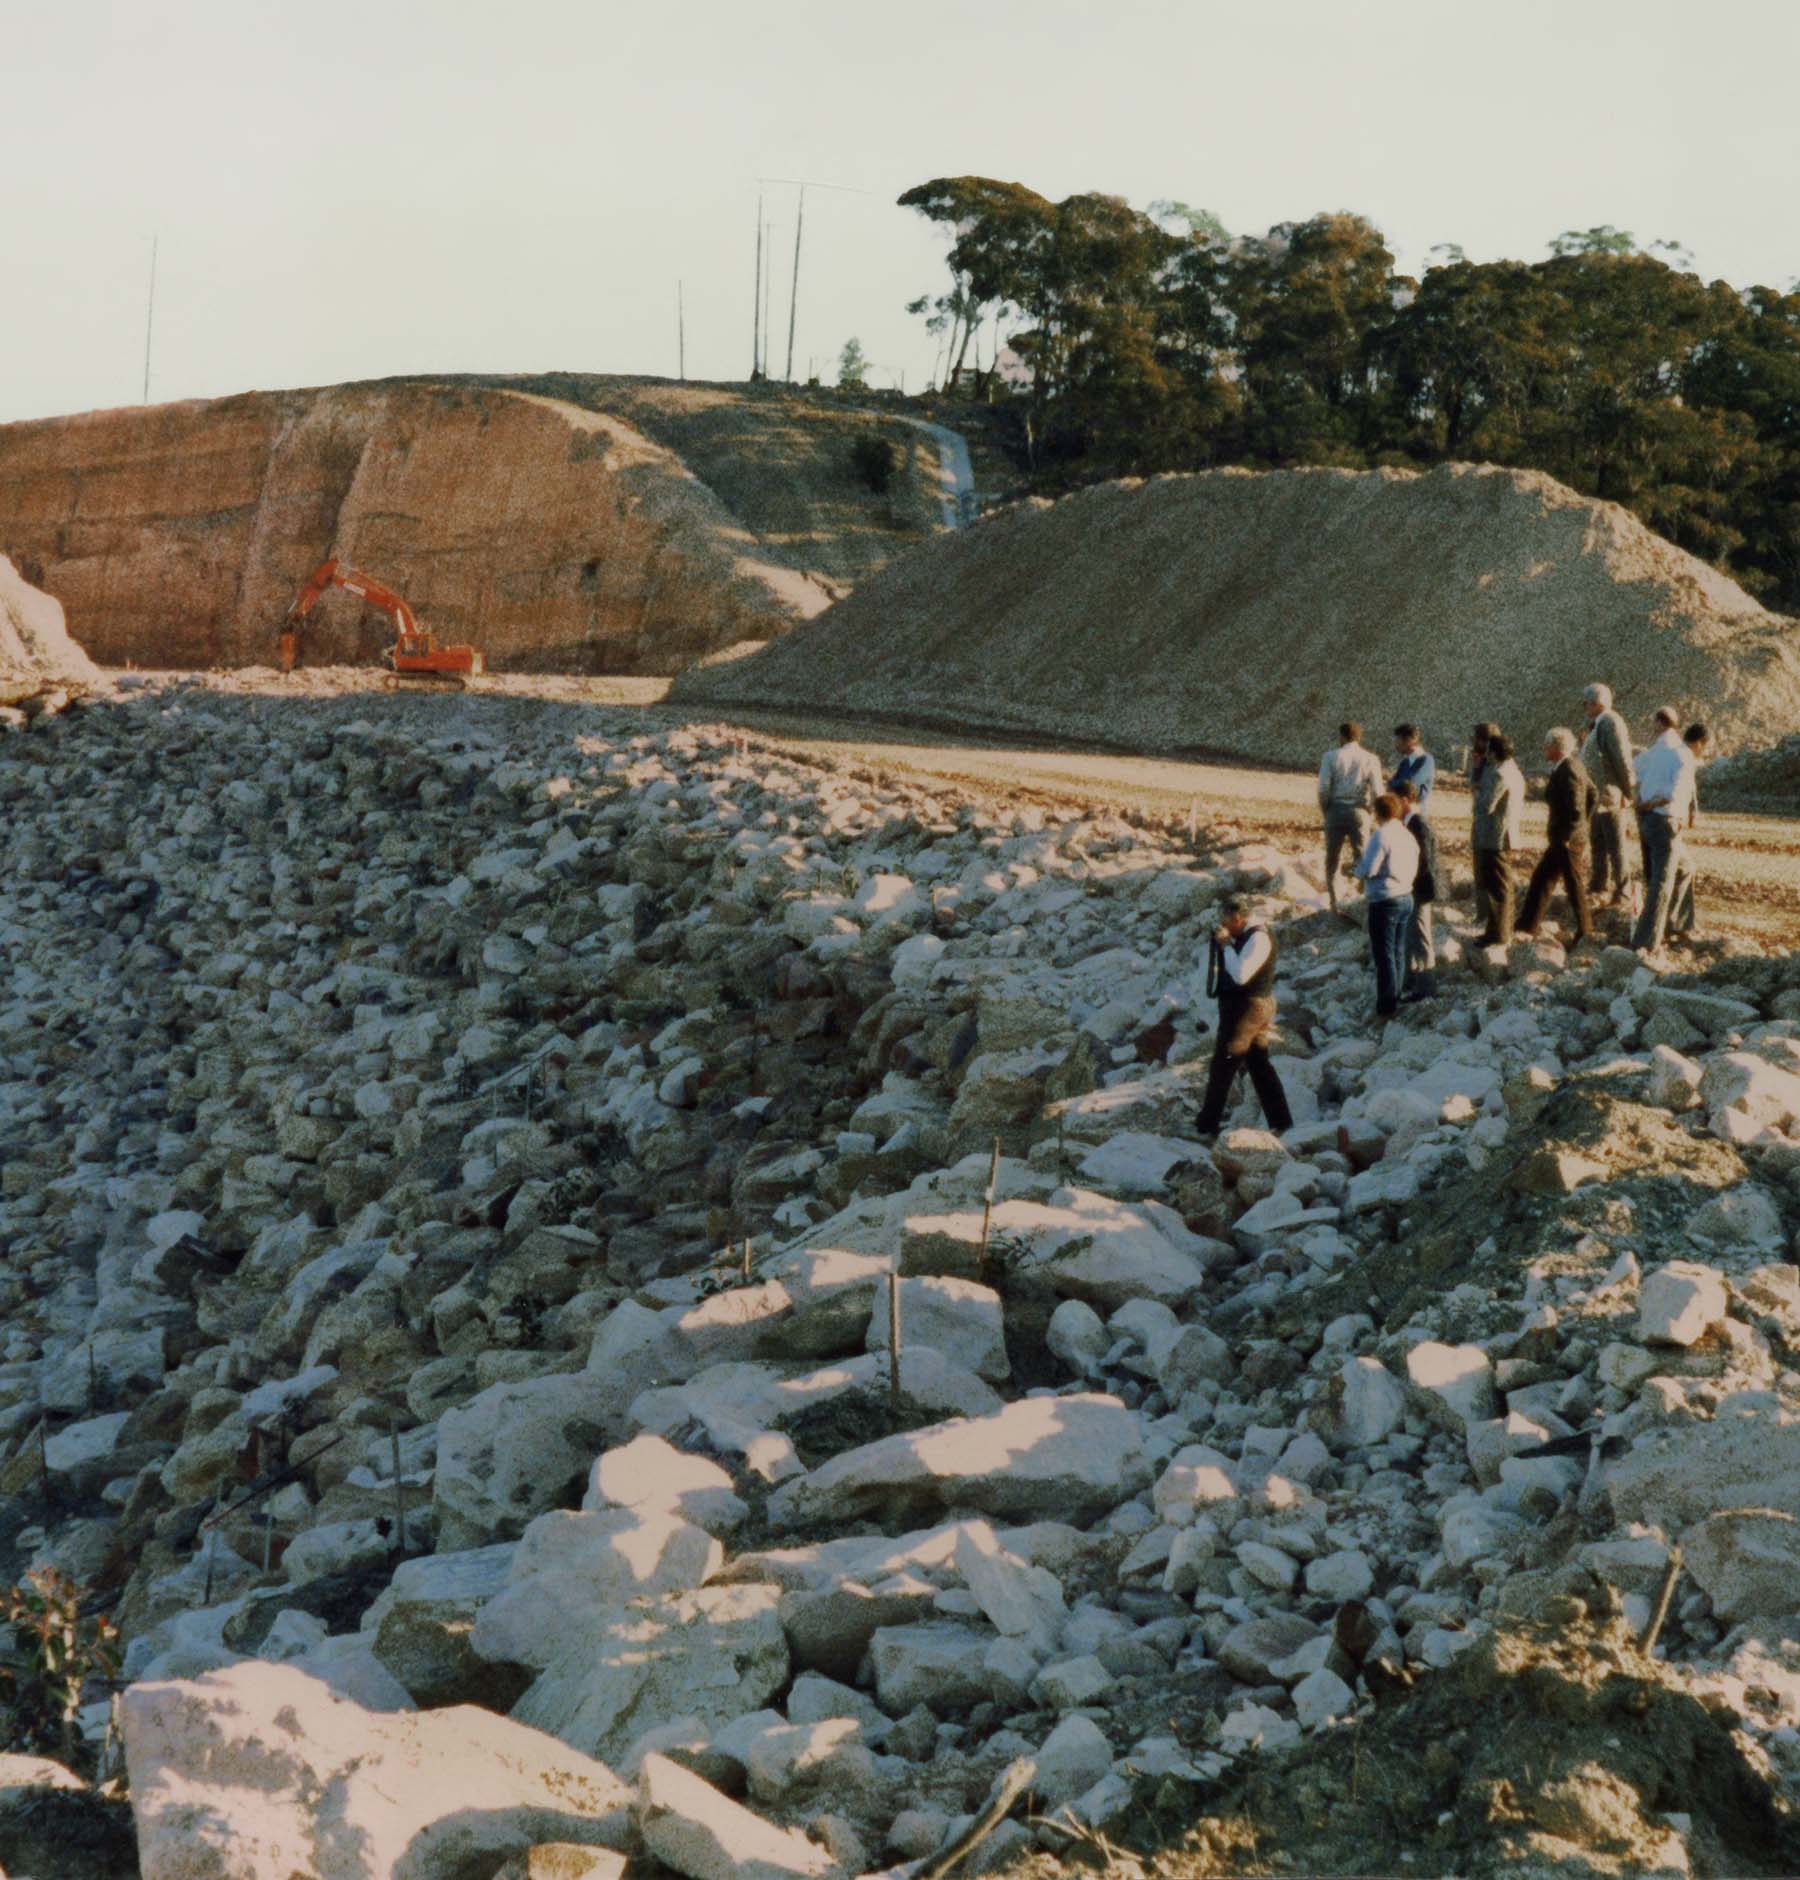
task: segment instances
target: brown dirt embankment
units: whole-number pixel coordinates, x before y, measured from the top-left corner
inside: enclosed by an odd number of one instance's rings
[[[781,634],[828,603],[825,587],[766,553],[749,530],[679,457],[618,418],[542,397],[466,386],[403,385],[257,394],[0,426],[0,550],[65,607],[71,628],[102,664],[168,667],[269,663],[282,615],[301,579],[332,552],[403,592],[440,641],[474,640],[497,668],[610,673],[669,672],[732,642]],[[392,639],[387,623],[341,592],[323,600],[308,626],[302,657],[317,662],[374,660]]]
[[[1767,745],[1800,721],[1800,626],[1766,612],[1726,577],[1655,536],[1619,507],[1586,499],[1541,473],[1454,464],[1430,472],[1226,471],[1104,484],[1054,503],[1026,502],[905,558],[799,632],[751,657],[683,677],[676,695],[695,701],[811,705],[953,725],[1012,729],[1154,751],[1206,751],[1277,763],[1315,764],[1345,716],[1365,721],[1382,748],[1394,721],[1416,719],[1440,753],[1462,742],[1477,719],[1499,719],[1531,753],[1545,728],[1578,721],[1582,686],[1605,679],[1636,726],[1664,701],[1713,724],[1718,751]]]

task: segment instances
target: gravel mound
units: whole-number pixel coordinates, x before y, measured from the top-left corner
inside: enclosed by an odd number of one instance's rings
[[[686,677],[680,692],[719,701],[838,705],[929,722],[975,724],[1159,750],[1210,750],[1268,762],[1314,763],[1345,715],[1364,720],[1378,744],[1401,718],[1417,719],[1442,753],[1463,741],[1472,722],[1495,717],[1533,748],[1541,730],[1576,718],[1583,684],[1605,678],[1634,724],[1665,702],[1711,723],[1720,752],[1769,745],[1800,720],[1800,633],[1715,570],[1654,535],[1618,506],[1592,501],[1538,472],[1453,464],[1429,472],[1233,471],[1111,482],[1052,503],[1027,502],[914,553],[800,630],[749,658]]]
[[[62,603],[28,583],[8,558],[0,554],[0,705],[11,705],[56,687],[88,688],[100,684],[102,675],[67,630]]]

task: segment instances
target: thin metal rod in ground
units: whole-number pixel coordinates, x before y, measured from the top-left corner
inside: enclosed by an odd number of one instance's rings
[[[388,1421],[394,1479],[394,1490],[396,1509],[395,1549],[401,1559],[407,1556],[406,1508],[401,1446],[395,1414],[390,1411]]]
[[[994,1794],[967,1829],[949,1846],[919,1868],[912,1880],[942,1880],[997,1828],[1020,1797],[1036,1779],[1037,1767],[1034,1759],[1027,1757],[1015,1760],[1005,1771]]]
[[[889,1275],[890,1400],[892,1412],[897,1425],[902,1405],[901,1370],[902,1335],[900,1287],[900,1275],[896,1267]]]
[[[998,1167],[1001,1151],[1001,1140],[997,1135],[993,1141],[990,1171],[984,1198],[984,1209],[978,1258],[978,1274],[985,1279],[992,1211],[997,1187]]]
[[[205,1583],[202,1606],[211,1607],[219,1531],[216,1524],[222,1507],[223,1499],[221,1495],[216,1497],[213,1520],[207,1531]]]
[[[1682,1569],[1683,1557],[1679,1545],[1671,1548],[1649,1620],[1639,1643],[1640,1650],[1647,1656],[1653,1651],[1667,1618],[1674,1589]]]

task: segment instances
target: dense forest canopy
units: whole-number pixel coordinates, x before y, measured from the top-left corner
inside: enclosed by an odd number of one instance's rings
[[[1800,292],[1700,281],[1677,242],[1647,244],[1608,224],[1555,237],[1546,260],[1472,263],[1451,243],[1419,280],[1398,273],[1380,230],[1357,214],[1326,214],[1234,239],[1210,212],[1168,200],[1141,212],[1115,196],[1082,193],[1055,203],[1017,183],[959,176],[924,183],[898,199],[948,231],[950,288],[911,303],[946,340],[947,371],[990,375],[1003,339],[1025,370],[1014,396],[1033,468],[1044,482],[1223,465],[1426,466],[1452,458],[1542,469],[1586,494],[1621,503],[1681,547],[1724,568],[1771,607],[1800,609]]]

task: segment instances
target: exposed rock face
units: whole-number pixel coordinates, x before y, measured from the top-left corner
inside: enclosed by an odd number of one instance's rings
[[[662,673],[737,641],[777,636],[827,603],[820,586],[763,556],[754,538],[678,458],[617,419],[522,393],[408,385],[249,395],[0,426],[0,547],[61,602],[91,655],[103,664],[154,667],[273,664],[280,621],[300,582],[332,552],[399,590],[441,642],[473,641],[495,669]],[[303,633],[305,663],[372,662],[392,641],[388,621],[337,590],[318,603]]]

